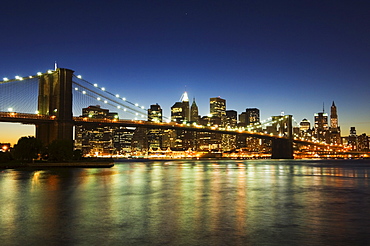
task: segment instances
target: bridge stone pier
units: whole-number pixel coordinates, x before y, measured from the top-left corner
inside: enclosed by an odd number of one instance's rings
[[[271,158],[274,159],[292,159],[294,158],[293,153],[293,140],[291,139],[276,139],[272,140],[272,154]]]
[[[283,116],[273,116],[272,119],[278,123],[269,128],[269,132],[273,133],[274,135],[278,135],[286,137],[287,138],[278,138],[272,139],[272,154],[271,158],[274,159],[292,159],[294,158],[293,153],[293,133],[292,120],[293,116],[291,115],[287,115]]]
[[[38,111],[39,114],[44,115],[50,115],[50,117],[55,116],[55,121],[48,123],[36,124],[36,137],[41,140],[45,144],[50,144],[52,141],[64,139],[73,141],[73,125],[74,127],[72,111],[72,78],[74,71],[62,68],[59,68],[51,73],[46,73],[39,77]]]

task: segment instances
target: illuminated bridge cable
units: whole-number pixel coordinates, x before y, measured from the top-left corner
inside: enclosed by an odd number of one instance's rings
[[[105,96],[104,95],[93,90],[88,88],[89,87],[82,86],[81,84],[74,82],[73,83],[77,86],[79,86],[86,90],[85,92],[88,91],[100,97],[100,99],[105,99],[109,101],[113,102],[125,108],[127,108],[139,114],[143,114],[142,112],[136,109],[121,103],[121,102],[118,101]],[[94,96],[87,94],[86,95],[91,97],[94,98]],[[112,106],[116,106],[114,105],[112,104]],[[78,92],[80,92],[79,89]],[[83,93],[82,91],[81,93]],[[96,97],[95,98],[96,100]]]
[[[116,111],[117,110],[121,110],[125,112],[125,113],[129,113],[134,115],[139,116],[139,113],[134,113],[130,111],[126,111],[127,106],[123,106],[123,108],[116,107],[118,106],[113,104],[112,105],[111,101],[108,101],[104,102],[103,100],[104,105],[108,105],[114,107]],[[86,96],[96,100],[96,97],[94,95],[88,94],[83,94]],[[140,114],[140,116],[144,117],[144,115]],[[83,93],[79,91],[77,91],[80,93]]]
[[[0,81],[0,111],[5,112],[9,112],[11,111],[25,113],[35,113],[37,109],[38,82],[37,78],[31,77],[33,76],[23,78],[16,76],[19,78],[10,80],[5,78],[5,81]]]
[[[135,108],[126,105],[114,99],[107,97],[101,93],[99,93],[91,89],[76,82],[72,83],[77,86],[75,90],[79,93],[83,94],[83,95],[99,101],[105,103],[103,104],[111,106],[116,110],[120,110],[126,113],[129,113],[138,116],[144,117],[147,115],[145,114]],[[84,89],[85,90],[81,90],[77,88],[79,87]]]
[[[120,97],[116,97],[118,96],[108,91],[103,89],[103,87],[101,88],[98,87],[92,83],[88,81],[78,77],[79,76],[72,75],[79,80],[84,82],[95,88],[101,89],[103,91],[111,96],[115,98],[119,98]],[[133,106],[137,107],[141,110],[146,111],[145,113],[143,113],[139,111],[141,114],[145,114],[146,115],[147,113],[146,109],[138,106],[138,105],[125,99],[124,98],[124,102],[132,105]],[[81,84],[77,83],[78,84],[81,86],[82,86]]]

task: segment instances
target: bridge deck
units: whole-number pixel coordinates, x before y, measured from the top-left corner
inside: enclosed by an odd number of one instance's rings
[[[253,132],[240,129],[228,129],[212,126],[193,125],[187,124],[181,124],[174,122],[165,123],[163,122],[155,122],[139,120],[126,120],[96,119],[84,117],[73,117],[73,121],[74,125],[104,125],[111,126],[134,127],[138,127],[162,129],[169,129],[216,133],[222,134],[241,135],[263,139],[267,139],[271,140],[276,139],[285,139],[289,140],[289,138],[260,132]],[[58,119],[54,116],[45,115],[24,113],[10,112],[0,112],[0,122],[15,122],[25,124],[50,123]],[[336,146],[315,142],[295,138],[291,140],[297,144],[321,146],[322,147],[342,148],[342,146]]]

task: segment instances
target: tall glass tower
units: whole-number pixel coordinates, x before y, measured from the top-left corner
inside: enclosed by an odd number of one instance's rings
[[[214,97],[216,98],[210,98],[210,113],[212,116],[213,117],[217,117],[221,118],[224,116],[226,116],[226,100],[219,97]]]
[[[333,102],[331,107],[330,124],[330,143],[337,144],[341,144],[342,142],[340,130],[340,128],[338,125],[338,120],[337,109],[335,104],[333,100]]]
[[[180,102],[176,102],[171,108],[171,121],[173,121],[181,123],[185,121],[189,121],[190,118],[189,102],[188,96],[186,90],[181,97],[180,100]]]
[[[160,106],[161,105],[156,104],[154,105],[150,105],[150,109],[148,109],[148,121],[161,122],[162,122],[162,110]]]

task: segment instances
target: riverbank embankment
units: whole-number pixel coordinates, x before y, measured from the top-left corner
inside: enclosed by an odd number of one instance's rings
[[[110,168],[114,166],[114,162],[112,161],[83,161],[79,162],[40,162],[28,163],[16,162],[0,163],[0,169],[6,169],[27,168]]]

